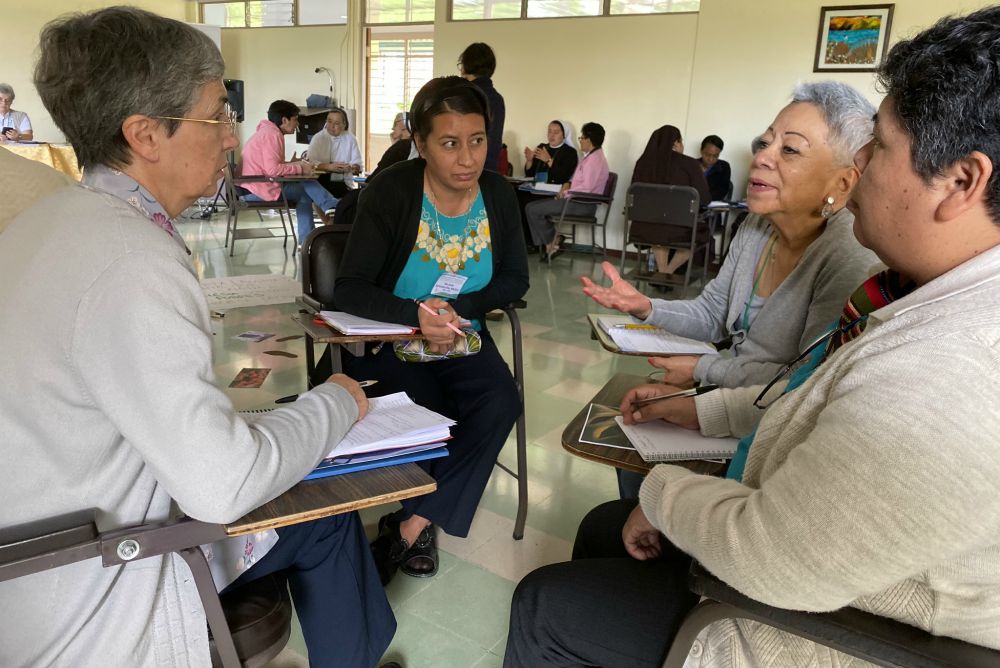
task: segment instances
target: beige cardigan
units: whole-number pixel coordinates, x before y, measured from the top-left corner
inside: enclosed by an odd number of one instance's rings
[[[828,359],[801,388],[774,403],[761,421],[742,483],[696,475],[678,466],[658,466],[648,475],[639,495],[646,515],[668,538],[737,590],[769,605],[808,611],[828,611],[851,605],[946,636],[1000,649],[1000,411],[1000,247],[996,247],[872,314],[866,333]],[[755,623],[725,621],[709,626],[687,665],[705,668],[761,665],[769,668],[864,665],[859,661]]]

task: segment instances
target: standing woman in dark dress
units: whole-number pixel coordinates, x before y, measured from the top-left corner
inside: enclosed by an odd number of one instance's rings
[[[431,79],[414,97],[409,124],[421,157],[389,166],[363,190],[335,290],[336,308],[362,317],[419,327],[427,340],[427,358],[459,349],[479,336],[482,346],[477,354],[416,362],[390,344],[369,346],[362,357],[345,356],[345,370],[352,378],[379,379],[376,395],[405,391],[415,402],[455,419],[448,457],[421,463],[439,484],[435,493],[402,502],[403,509],[382,518],[373,551],[384,582],[399,568],[411,576],[428,577],[437,571],[436,525],[451,535],[465,537],[495,461],[522,407],[511,373],[486,329],[484,314],[522,297],[528,288],[528,270],[516,198],[502,176],[484,169],[490,119],[486,97],[479,88],[458,76]],[[464,342],[449,326],[464,327]]]
[[[653,132],[643,153],[636,163],[631,183],[649,183],[693,187],[698,191],[701,205],[706,205],[710,200],[709,188],[700,163],[695,159],[684,154],[681,133],[675,126],[665,125]],[[630,238],[641,242],[645,235],[657,235],[648,237],[650,241],[656,240],[663,244],[666,240],[664,235],[670,235],[670,241],[687,242],[691,236],[691,228],[685,226],[657,225],[639,222],[630,226]],[[674,249],[672,257],[668,257],[669,248],[653,245],[658,272],[672,274],[690,258],[690,251]]]

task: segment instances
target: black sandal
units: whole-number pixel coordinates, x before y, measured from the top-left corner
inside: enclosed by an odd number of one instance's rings
[[[438,550],[436,542],[436,534],[433,524],[428,524],[418,536],[413,546],[406,550],[402,557],[399,569],[407,575],[414,577],[432,577],[438,572]]]
[[[378,524],[379,535],[370,545],[371,550],[382,585],[386,587],[393,578],[401,562],[404,558],[409,548],[408,542],[402,538],[399,530],[400,522],[392,518],[392,513],[380,518]]]

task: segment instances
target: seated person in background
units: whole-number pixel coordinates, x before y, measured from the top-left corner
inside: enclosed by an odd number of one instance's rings
[[[546,174],[545,183],[561,184],[570,180],[576,168],[578,161],[577,152],[570,139],[566,135],[566,126],[561,120],[554,120],[549,123],[547,133],[547,142],[540,143],[534,150],[526,146],[524,150],[525,162],[524,172],[527,177],[537,177],[542,174]]]
[[[0,245],[0,306],[38,325],[27,329],[20,318],[0,318],[0,346],[23,354],[4,356],[0,403],[0,452],[7,472],[0,488],[0,529],[94,507],[99,531],[169,520],[181,513],[209,523],[230,523],[296,484],[324,457],[368,407],[358,384],[345,376],[331,377],[293,403],[250,419],[236,412],[213,378],[208,307],[191,260],[171,221],[201,196],[213,194],[227,154],[238,146],[227,104],[222,56],[209,38],[188,25],[133,8],[117,7],[59,18],[42,29],[35,81],[43,104],[73,146],[85,171],[84,183],[60,189],[25,211],[4,231]],[[4,665],[211,666],[205,614],[189,570],[180,555],[173,553],[106,568],[95,558],[0,583],[0,662]],[[236,539],[241,552],[249,539],[254,563],[248,567],[223,560],[219,565],[241,584],[284,570],[313,665],[375,665],[396,628],[356,512],[279,529],[277,542],[250,537]]]
[[[349,131],[349,123],[347,115],[343,109],[337,108],[328,113],[324,129],[314,135],[310,142],[308,150],[308,159],[316,168],[331,173],[319,175],[318,181],[335,197],[341,198],[350,190],[355,188],[353,177],[361,173],[363,166],[363,162],[357,140]]]
[[[395,118],[390,137],[394,142],[383,154],[376,167],[368,177],[369,180],[386,168],[398,162],[419,157],[408,126],[408,115],[401,111]]]
[[[708,186],[698,161],[684,154],[681,133],[674,125],[664,125],[652,133],[644,151],[636,163],[631,182],[694,187],[698,192],[701,206],[707,205],[710,197]],[[629,238],[640,242],[646,239],[667,243],[689,243],[691,236],[691,228],[686,226],[660,225],[637,221],[629,227]],[[669,249],[655,244],[653,248],[658,271],[665,274],[672,274],[691,257],[690,250],[673,250],[673,258],[669,256]]]
[[[729,163],[719,157],[724,147],[724,141],[717,135],[708,135],[702,141],[699,160],[709,187],[712,201],[725,201],[731,184],[731,169]]]
[[[0,142],[7,141],[30,141],[34,138],[29,116],[24,112],[13,110],[11,106],[15,97],[14,89],[8,84],[0,82]]]
[[[790,610],[825,612],[851,606],[937,634],[1000,650],[1000,513],[995,484],[1000,475],[1000,382],[995,371],[1000,365],[1000,180],[1000,86],[997,79],[1000,8],[990,7],[961,18],[949,17],[910,40],[897,42],[885,59],[878,77],[886,96],[879,109],[873,138],[854,158],[862,176],[849,201],[858,238],[891,268],[867,280],[852,296],[825,345],[818,346],[802,371],[801,385],[778,400],[771,394],[739,482],[697,475],[677,466],[657,465],[643,484],[639,503],[619,501],[594,509],[580,525],[572,562],[544,567],[527,576],[515,591],[505,666],[660,665],[682,619],[697,601],[685,585],[691,558],[750,599]],[[749,619],[724,619],[705,627],[684,665],[708,668],[872,665]]]
[[[518,392],[510,371],[487,330],[484,315],[522,297],[528,287],[528,271],[515,197],[508,183],[495,172],[484,171],[489,114],[487,100],[479,88],[460,77],[433,78],[414,96],[409,123],[421,158],[398,163],[384,171],[364,188],[335,288],[337,309],[362,317],[420,327],[427,340],[424,353],[397,351],[392,344],[368,346],[363,357],[345,356],[344,365],[349,375],[380,380],[374,388],[381,395],[405,390],[417,403],[456,419],[446,458],[420,463],[438,483],[436,492],[402,502],[402,509],[379,520],[380,535],[372,547],[385,582],[400,568],[408,575],[426,577],[438,571],[435,526],[454,536],[465,537],[496,459],[521,410]],[[459,327],[464,318],[472,323],[460,338],[448,325]],[[479,353],[462,355],[464,347],[474,350],[477,336],[481,343]],[[432,360],[452,350],[453,357]]]
[[[563,210],[565,197],[572,198],[573,193],[586,194],[603,194],[608,181],[609,171],[608,164],[602,147],[605,137],[605,130],[599,123],[589,122],[583,125],[579,139],[583,156],[569,181],[565,183],[555,198],[530,203],[524,208],[533,244],[543,249],[541,256],[542,261],[549,261],[560,252],[561,236],[557,235],[556,226],[545,217],[549,215],[557,215]],[[566,209],[566,214],[586,216],[593,215],[597,205],[570,201]]]
[[[260,121],[255,132],[246,143],[242,152],[242,175],[285,176],[314,176],[314,164],[307,160],[286,161],[284,135],[295,133],[298,127],[299,108],[294,104],[284,100],[276,100],[269,106],[267,119]],[[290,204],[295,205],[298,231],[298,241],[301,245],[314,228],[313,209],[314,202],[326,216],[334,212],[337,201],[315,178],[287,183],[249,182],[241,185],[252,194],[245,196],[248,201],[279,201],[282,191]]]
[[[42,163],[22,157],[3,149],[0,153],[0,182],[6,186],[0,199],[0,233],[2,233],[9,223],[22,211],[38,200],[56,190],[76,183],[64,174]]]

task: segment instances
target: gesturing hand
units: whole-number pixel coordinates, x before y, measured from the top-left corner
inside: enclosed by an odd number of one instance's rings
[[[638,407],[632,406],[635,401],[676,393],[684,388],[660,384],[645,384],[633,388],[623,397],[620,407],[625,424],[629,425],[661,419],[688,429],[698,429],[700,425],[693,397],[678,397],[659,401]]]
[[[583,285],[583,292],[602,306],[620,311],[642,319],[648,318],[653,306],[649,298],[642,294],[626,281],[622,280],[618,272],[609,262],[605,261],[601,265],[605,276],[611,280],[611,286],[606,288],[596,284],[587,277],[581,275],[580,279]]]
[[[649,522],[642,509],[641,504],[632,511],[623,528],[622,533],[624,545],[628,553],[637,560],[644,560],[659,557],[661,553],[660,532]]]

